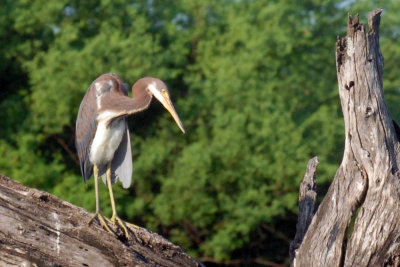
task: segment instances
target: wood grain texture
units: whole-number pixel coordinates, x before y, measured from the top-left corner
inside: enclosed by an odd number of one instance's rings
[[[0,266],[134,266],[202,266],[202,264],[189,256],[180,248],[162,237],[143,228],[139,229],[129,228],[132,237],[128,240],[106,232],[98,223],[92,223],[90,227],[86,224],[92,215],[86,211],[45,192],[26,187],[0,174]]]
[[[369,31],[365,31],[364,25],[360,24],[358,16],[348,18],[347,36],[338,39],[336,46],[336,57],[339,92],[345,125],[345,148],[342,162],[326,195],[313,218],[301,245],[296,251],[293,266],[398,266],[400,243],[400,205],[399,144],[393,123],[384,99],[382,78],[383,72],[383,58],[379,45],[379,23],[382,9],[371,12],[368,19]],[[350,228],[350,222],[355,219],[354,226]]]

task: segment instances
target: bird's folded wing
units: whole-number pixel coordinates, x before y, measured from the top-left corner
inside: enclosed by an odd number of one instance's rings
[[[118,178],[120,180],[124,188],[128,188],[130,186],[132,177],[132,160],[131,147],[129,131],[127,128],[126,131],[122,138],[121,142],[115,153],[113,158],[111,164],[112,175],[111,176],[112,184],[114,184]],[[105,170],[100,170],[100,174],[104,182],[106,183],[106,179]]]
[[[77,151],[78,156],[80,161],[81,172],[85,180],[85,181],[89,179],[93,172],[93,166],[89,159],[90,149],[93,140],[95,135],[97,125],[96,116],[96,109],[93,105],[87,104],[92,102],[96,103],[96,99],[94,93],[94,91],[89,89],[81,103],[78,114],[76,125],[76,136],[75,143]]]

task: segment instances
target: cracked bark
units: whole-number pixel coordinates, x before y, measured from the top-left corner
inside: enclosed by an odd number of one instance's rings
[[[348,18],[347,37],[339,38],[336,44],[336,61],[339,92],[345,125],[345,148],[342,162],[326,195],[309,224],[301,227],[308,230],[296,246],[291,247],[292,266],[399,266],[400,252],[400,190],[399,159],[398,125],[393,123],[384,99],[382,78],[383,72],[383,59],[379,45],[379,29],[381,9],[370,12],[368,20],[369,30],[366,34],[364,25],[360,24],[358,16]],[[303,216],[301,208],[302,203],[299,203],[299,222]],[[355,217],[354,227],[350,233],[349,224]]]
[[[0,174],[0,266],[109,266],[204,266],[189,256],[180,248],[162,237],[143,228],[137,229],[129,227],[131,238],[127,240],[107,232],[97,223],[92,223],[90,227],[86,224],[92,215],[86,211],[45,192],[26,187]]]

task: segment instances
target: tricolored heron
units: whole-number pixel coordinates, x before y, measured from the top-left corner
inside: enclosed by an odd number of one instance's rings
[[[129,130],[126,120],[126,116],[140,112],[148,108],[153,96],[167,109],[183,133],[185,132],[183,125],[171,102],[169,92],[164,82],[157,78],[145,77],[138,80],[132,87],[133,98],[127,97],[128,87],[117,74],[109,73],[100,76],[92,82],[80,105],[76,123],[76,136],[75,143],[80,162],[81,172],[85,182],[93,175],[95,182],[96,214],[89,220],[89,224],[97,217],[102,225],[112,233],[105,220],[115,225],[117,221],[123,229],[127,238],[129,235],[126,226],[117,214],[113,195],[112,186],[117,180],[121,181],[124,188],[128,188],[131,184],[132,170],[132,160]],[[98,191],[98,179],[99,175],[108,187],[113,214],[110,220],[101,215],[100,211]]]

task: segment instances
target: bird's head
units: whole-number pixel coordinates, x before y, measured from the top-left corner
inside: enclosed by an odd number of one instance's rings
[[[171,115],[175,121],[182,132],[185,133],[185,130],[181,121],[176,111],[170,98],[170,95],[167,87],[165,83],[162,81],[156,78],[149,78],[146,90],[158,100],[167,110]]]

